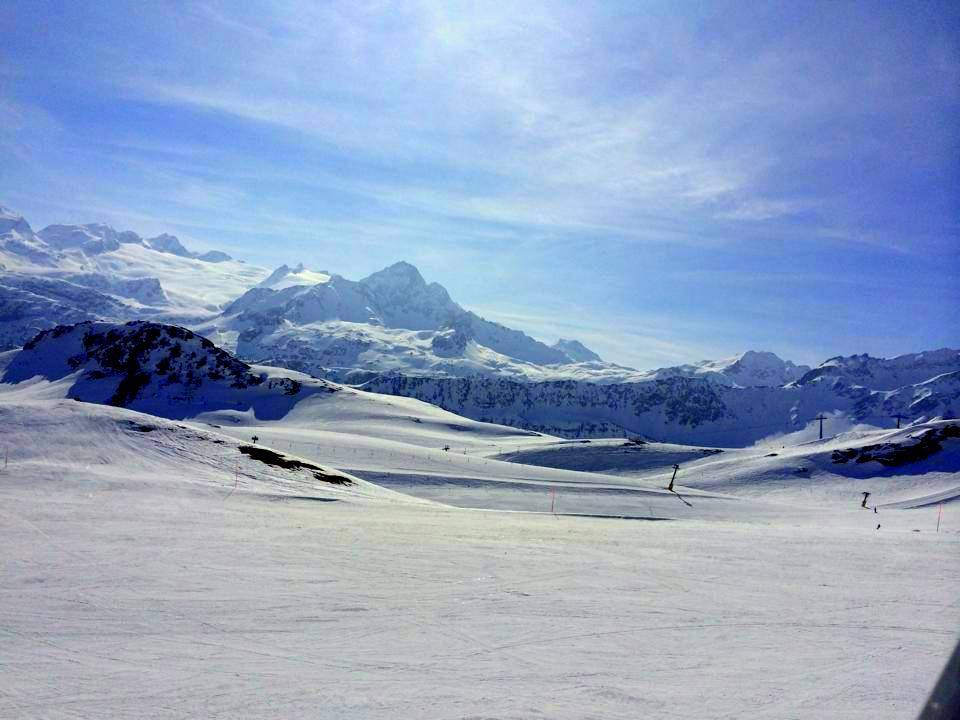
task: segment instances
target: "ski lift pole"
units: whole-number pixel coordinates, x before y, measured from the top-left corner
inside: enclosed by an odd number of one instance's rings
[[[822,440],[823,438],[823,424],[824,420],[830,419],[820,413],[820,415],[814,419],[819,421],[819,439]]]
[[[669,484],[667,488],[668,491],[673,492],[674,490],[674,483],[677,473],[680,468],[679,464],[673,464],[673,474]]]

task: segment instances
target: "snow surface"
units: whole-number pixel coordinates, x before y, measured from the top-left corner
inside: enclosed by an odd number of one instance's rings
[[[960,531],[952,502],[936,534],[936,508],[861,510],[856,492],[806,498],[806,482],[784,502],[767,502],[759,487],[740,496],[682,489],[680,496],[663,491],[659,477],[631,478],[497,461],[490,454],[589,446],[474,423],[444,426],[447,414],[414,401],[347,391],[308,397],[284,418],[266,421],[229,410],[179,423],[125,409],[61,399],[71,378],[0,384],[5,466],[0,473],[0,541],[4,547],[0,613],[0,693],[3,717],[554,717],[913,718],[957,639]],[[310,457],[353,482],[336,486],[248,459],[236,450],[252,433],[281,453]],[[369,485],[357,475],[393,476],[407,491],[442,496],[449,504],[420,500]],[[682,449],[650,448],[662,457],[642,468],[652,472]],[[641,508],[656,521],[587,517],[591,514],[629,515]],[[759,484],[793,481],[769,467]],[[435,480],[435,489],[416,491],[415,476]],[[876,443],[872,437],[838,439],[838,445]],[[832,447],[793,450],[807,457]],[[897,498],[913,481],[897,479]],[[725,452],[696,462],[726,461]],[[346,474],[330,467],[363,466]],[[956,464],[956,447],[943,447]]]
[[[0,353],[0,545],[4,583],[0,590],[0,717],[94,717],[591,717],[912,718],[921,707],[957,637],[960,580],[960,443],[956,422],[938,421],[882,433],[859,427],[822,441],[788,436],[749,448],[717,450],[616,439],[577,442],[466,419],[417,400],[369,393],[281,369],[246,365],[186,330],[147,323],[91,323],[47,332],[24,349]],[[252,458],[250,448],[313,467],[287,469]],[[938,447],[916,460],[916,448],[934,437]],[[676,493],[664,489],[679,462]],[[859,507],[863,490],[872,492],[867,509]]]

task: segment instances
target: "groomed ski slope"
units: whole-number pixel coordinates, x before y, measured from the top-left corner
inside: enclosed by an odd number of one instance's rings
[[[773,502],[721,482],[720,492],[679,488],[689,506],[661,486],[677,448],[651,448],[637,477],[538,467],[489,457],[562,446],[557,440],[464,421],[417,402],[347,392],[311,396],[280,420],[264,421],[235,410],[179,421],[62,398],[66,380],[3,386],[0,402],[6,464],[0,475],[0,537],[4,583],[0,589],[0,717],[226,718],[589,717],[913,718],[957,638],[960,536],[951,504],[937,535],[935,509],[863,511],[833,502]],[[311,473],[269,467],[237,452],[255,433],[259,446],[313,460],[333,475],[352,465],[351,486],[317,481]],[[469,506],[488,498],[487,510],[451,507],[368,484],[355,475],[379,476],[412,493]],[[594,513],[674,518],[654,521],[585,517]],[[736,463],[735,455],[722,452],[696,462]],[[440,492],[427,491],[419,476],[437,481]],[[547,511],[554,488],[558,513]]]

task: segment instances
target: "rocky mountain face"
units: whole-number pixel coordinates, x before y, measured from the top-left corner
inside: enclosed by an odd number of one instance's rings
[[[308,386],[290,377],[269,377],[185,328],[141,321],[123,324],[84,322],[42,331],[6,360],[1,382],[14,384],[38,377],[52,382],[74,375],[68,397],[83,401],[127,407],[168,417],[188,417],[206,411],[221,409],[242,410],[257,404],[262,416],[286,410],[292,404],[310,394],[336,392],[338,387],[317,379],[309,381]]]
[[[0,274],[0,348],[7,349],[19,346],[42,330],[62,324],[68,324],[106,317],[123,317],[128,310],[122,302],[102,292],[57,278],[35,277],[10,273]]]
[[[780,386],[770,385],[740,386],[715,381],[712,377],[671,376],[638,382],[604,384],[573,381],[524,382],[487,378],[428,378],[386,374],[366,381],[364,389],[420,399],[473,419],[519,427],[564,437],[600,437],[635,435],[670,442],[724,446],[744,446],[773,435],[800,431],[824,412],[842,423],[861,423],[881,427],[893,427],[898,414],[905,423],[941,418],[956,418],[960,412],[960,362],[953,372],[939,374],[925,381],[892,389],[868,387],[826,374]]]

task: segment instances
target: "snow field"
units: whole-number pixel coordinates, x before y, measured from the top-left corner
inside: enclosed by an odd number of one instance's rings
[[[7,459],[0,480],[0,718],[265,718],[434,718],[702,718],[914,718],[954,644],[960,619],[960,530],[952,501],[936,533],[937,500],[957,497],[956,440],[930,459],[900,469],[831,462],[834,449],[908,441],[923,428],[834,438],[783,449],[749,448],[708,455],[696,448],[651,444],[634,451],[618,440],[578,445],[497,426],[469,421],[416,401],[354,391],[306,392],[299,403],[257,387],[234,391],[248,409],[192,414],[178,407],[179,422],[125,409],[64,399],[78,375],[0,385],[0,448]],[[256,435],[261,446],[347,476],[353,484],[338,485],[252,460],[237,451]],[[879,514],[857,507],[864,482],[872,489]],[[663,490],[677,461],[682,467],[675,494]]]
[[[241,491],[228,496],[229,478],[203,491],[161,474],[139,475],[131,486],[77,470],[72,485],[13,474],[0,483],[3,585],[0,589],[0,717],[79,718],[267,717],[436,718],[489,717],[611,718],[662,717],[914,718],[951,648],[957,627],[958,541],[956,534],[873,533],[859,529],[721,522],[643,522],[445,509],[386,500],[321,502]]]

